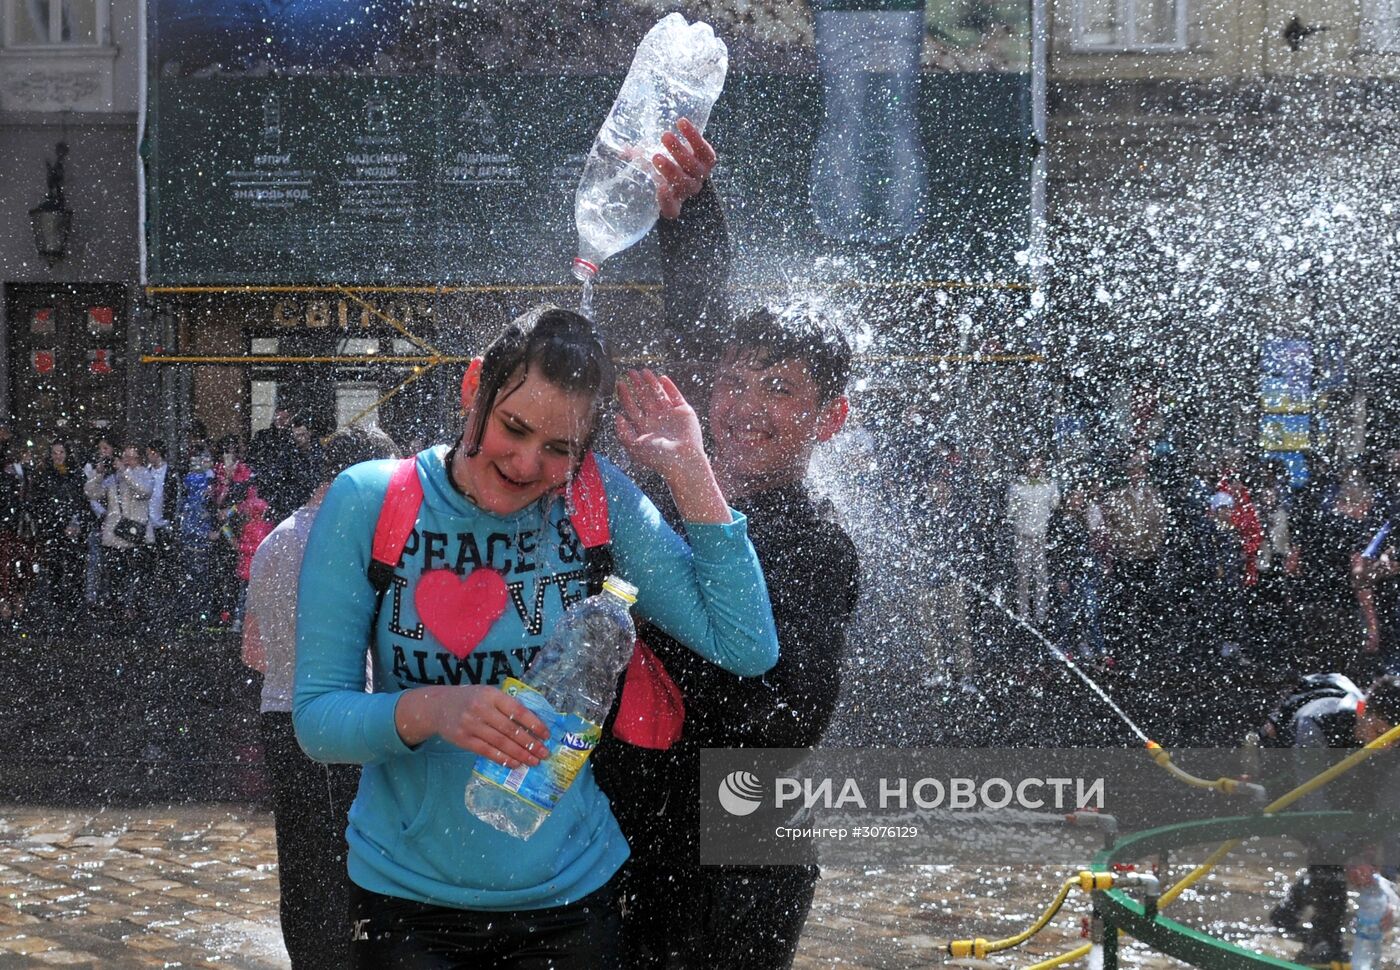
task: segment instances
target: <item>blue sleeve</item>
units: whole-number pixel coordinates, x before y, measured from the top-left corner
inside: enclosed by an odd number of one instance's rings
[[[367,573],[372,537],[384,491],[367,501],[357,480],[348,473],[337,478],[320,507],[311,531],[299,579],[297,629],[297,655],[293,710],[294,727],[301,747],[314,759],[329,762],[371,763],[412,751],[399,736],[393,719],[399,692],[365,694],[365,660],[377,598]]]
[[[704,658],[739,676],[757,676],[774,667],[778,657],[778,644],[767,590],[760,565],[748,538],[745,517],[734,511],[734,521],[726,525],[686,524],[689,546],[668,526],[654,504],[615,466],[599,461],[609,499],[609,518],[615,562],[623,578],[639,587],[637,612]]]

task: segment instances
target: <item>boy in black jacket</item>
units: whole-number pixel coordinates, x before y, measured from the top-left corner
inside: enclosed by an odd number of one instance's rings
[[[811,747],[819,742],[831,718],[839,689],[847,622],[854,612],[859,588],[858,561],[853,543],[828,512],[811,498],[803,484],[812,449],[838,432],[848,412],[844,391],[850,367],[849,344],[830,320],[799,308],[788,312],[760,309],[736,321],[734,341],[720,359],[708,411],[715,471],[728,502],[747,517],[749,534],[767,580],[781,652],[776,667],[761,677],[740,679],[701,659],[652,628],[640,632],[683,692],[686,716],[682,739],[665,752],[632,747],[609,737],[594,756],[596,776],[608,795],[632,850],[624,908],[624,944],[630,967],[741,967],[754,969],[790,967],[814,891],[817,866],[699,867],[699,751],[705,747]]]
[[[667,751],[636,748],[609,736],[594,756],[595,776],[608,794],[633,853],[624,898],[624,943],[629,967],[790,967],[818,878],[815,865],[701,869],[698,863],[699,751],[706,747],[809,747],[819,742],[835,707],[845,646],[845,625],[854,612],[859,586],[857,556],[850,538],[802,485],[813,449],[840,430],[849,411],[845,391],[851,367],[850,344],[831,319],[804,306],[754,310],[729,325],[725,300],[727,233],[717,195],[708,183],[677,218],[659,223],[669,323],[683,342],[685,356],[707,358],[716,364],[707,417],[715,471],[728,502],[748,518],[748,531],[767,579],[780,644],[779,664],[760,678],[738,678],[698,658],[654,629],[640,631],[683,693],[686,713],[683,737]],[[674,512],[663,503],[662,510],[679,529]]]

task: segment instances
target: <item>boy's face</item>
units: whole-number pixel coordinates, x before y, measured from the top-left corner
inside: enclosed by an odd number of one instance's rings
[[[825,403],[805,361],[798,359],[767,361],[751,350],[727,353],[717,371],[708,414],[716,470],[722,479],[746,492],[797,481],[805,474],[812,447],[836,434],[844,422],[848,406],[844,396]]]

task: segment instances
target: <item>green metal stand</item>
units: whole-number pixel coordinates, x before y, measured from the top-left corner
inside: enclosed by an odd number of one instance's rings
[[[1300,812],[1275,815],[1229,817],[1160,827],[1126,837],[1094,858],[1095,871],[1108,871],[1114,864],[1140,859],[1181,846],[1254,837],[1303,836],[1311,834],[1362,831],[1381,832],[1400,828],[1400,813]],[[1103,924],[1104,970],[1118,970],[1118,934],[1119,930],[1165,954],[1205,970],[1241,970],[1245,968],[1274,968],[1278,970],[1302,970],[1304,965],[1243,949],[1160,915],[1153,904],[1149,910],[1119,889],[1093,892],[1095,912]]]

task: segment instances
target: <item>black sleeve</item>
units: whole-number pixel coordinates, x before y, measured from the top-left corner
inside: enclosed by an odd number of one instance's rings
[[[673,656],[669,651],[685,649],[669,643],[664,660],[688,700],[687,733],[703,747],[808,747],[818,743],[830,722],[838,696],[846,643],[846,625],[854,611],[859,587],[858,564],[854,547],[843,532],[815,535],[810,545],[765,550],[757,539],[754,546],[764,568],[772,602],[780,654],[776,667],[760,677],[740,678],[693,656]]]
[[[730,238],[722,205],[712,181],[707,180],[698,194],[686,201],[678,219],[660,219],[658,223],[659,244],[661,248],[666,328],[679,343],[683,356],[692,357],[706,356],[704,350],[717,346],[729,317],[728,291],[731,268]]]

